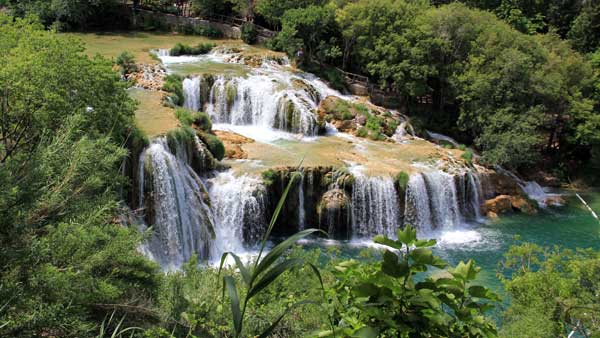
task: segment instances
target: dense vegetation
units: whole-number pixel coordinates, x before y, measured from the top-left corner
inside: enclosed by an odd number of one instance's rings
[[[122,54],[116,61],[85,56],[80,42],[42,29],[55,21],[86,29],[88,17],[111,9],[118,1],[31,1],[2,1],[18,14],[37,13],[42,21],[0,16],[0,337],[88,337],[115,330],[116,325],[102,326],[112,314],[138,337],[216,337],[249,336],[270,331],[280,337],[316,336],[357,337],[428,337],[494,337],[498,333],[488,311],[497,306],[498,296],[474,282],[478,270],[471,260],[451,268],[428,249],[435,241],[418,240],[410,226],[398,231],[398,240],[379,237],[374,240],[388,248],[384,253],[366,252],[364,261],[346,260],[334,252],[308,251],[287,245],[266,270],[216,270],[202,267],[193,259],[179,272],[164,273],[136,250],[144,237],[121,223],[123,193],[131,183],[121,174],[132,156],[128,153],[146,142],[132,120],[135,106],[113,64],[119,64],[121,73],[132,71],[131,55]],[[255,13],[282,30],[272,46],[293,53],[302,48],[310,59],[370,75],[376,82],[405,96],[408,110],[431,126],[461,130],[482,150],[486,161],[519,167],[544,160],[571,166],[588,162],[592,155],[599,156],[598,110],[600,51],[583,56],[571,49],[571,44],[584,53],[598,50],[595,3],[575,4],[570,18],[562,18],[563,8],[551,3],[552,14],[540,18],[545,7],[528,8],[519,3],[467,4],[495,11],[494,15],[457,3],[435,7],[426,3],[385,0],[346,2],[258,0]],[[498,334],[506,337],[553,337],[567,334],[574,327],[584,327],[590,335],[600,334],[599,314],[600,260],[597,252],[547,249],[525,243],[509,250],[500,272],[512,301]],[[206,115],[179,111],[178,117],[184,125],[194,124],[207,132],[211,127]],[[172,76],[167,82],[174,102],[182,99],[181,79]],[[416,98],[432,94],[435,108],[429,113],[419,111]],[[255,11],[240,0],[227,8],[249,15]],[[240,317],[233,288],[240,299],[248,299],[248,310]],[[222,144],[206,139],[216,157],[222,157]],[[219,8],[219,1],[194,1],[200,8]],[[252,275],[265,283],[250,297]],[[398,175],[395,184],[406,185],[407,175]],[[524,34],[555,30],[558,34],[534,35]]]

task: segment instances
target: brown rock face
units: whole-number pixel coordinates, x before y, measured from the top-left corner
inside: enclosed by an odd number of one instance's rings
[[[524,197],[520,196],[500,195],[492,199],[487,200],[482,207],[482,212],[491,218],[497,218],[499,214],[503,214],[515,211],[517,211],[529,214],[533,214],[537,213],[536,207],[531,201]]]
[[[521,212],[529,214],[536,214],[537,212],[536,206],[530,201],[527,199],[521,196],[511,196],[510,200],[511,202],[512,208]]]
[[[545,199],[544,202],[547,206],[561,206],[565,204],[566,202],[562,196],[561,196],[555,195],[557,196],[551,196]]]
[[[216,136],[223,142],[225,149],[225,157],[232,159],[247,159],[247,153],[243,150],[242,146],[245,144],[254,142],[254,140],[232,132],[222,131],[215,131]]]
[[[503,174],[497,173],[493,173],[489,175],[490,184],[494,187],[496,195],[524,196],[525,195],[522,189],[518,184],[513,178]]]
[[[511,212],[512,210],[511,196],[505,195],[501,195],[486,201],[482,208],[485,214],[492,214],[496,216],[499,214]]]
[[[166,71],[162,65],[158,64],[137,64],[138,71],[134,73],[127,75],[127,79],[135,82],[137,86],[145,89],[157,91],[162,89],[166,75]]]

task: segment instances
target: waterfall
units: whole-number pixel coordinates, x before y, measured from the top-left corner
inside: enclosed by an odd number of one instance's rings
[[[379,234],[391,236],[395,236],[395,233],[400,224],[399,200],[394,185],[394,180],[390,177],[370,177],[356,173],[353,187],[352,202],[352,224],[353,234],[360,237],[365,236],[371,236]]]
[[[306,220],[305,199],[304,188],[305,178],[305,174],[303,173],[302,172],[301,179],[299,182],[298,193],[298,220],[299,230],[304,230],[306,227]]]
[[[466,203],[472,207],[470,211],[477,221],[482,219],[481,211],[481,207],[485,201],[484,192],[480,178],[477,172],[473,172],[469,171],[466,175],[468,181],[468,185],[466,190],[467,194]]]
[[[140,195],[144,196],[147,189],[151,199],[145,202],[148,207],[147,215],[153,228],[152,235],[145,247],[158,262],[166,269],[178,268],[195,254],[204,259],[208,258],[211,244],[214,234],[212,227],[212,212],[203,199],[202,193],[205,189],[202,181],[186,161],[185,151],[177,151],[177,156],[171,153],[165,137],[161,137],[154,140],[151,144],[142,154],[140,173]],[[144,197],[140,197],[140,203],[144,203]],[[151,178],[150,182],[144,181]]]
[[[200,111],[201,100],[200,97],[200,93],[201,77],[195,77],[191,79],[187,78],[183,82],[184,100],[184,105],[183,103],[184,108],[194,111]]]
[[[459,203],[459,197],[454,176],[440,171],[433,171],[412,175],[409,180],[406,195],[406,199],[405,218],[408,223],[412,224],[418,228],[424,233],[438,229],[446,229],[458,226],[463,222],[463,217]],[[476,180],[472,174],[467,180],[472,180],[469,184],[469,188],[464,190],[472,191],[466,196],[466,203],[476,210],[472,211],[476,213],[481,202],[482,204],[480,189]],[[474,189],[471,184],[476,185]]]
[[[265,233],[267,222],[267,192],[261,179],[245,175],[237,177],[230,171],[220,173],[210,181],[211,186],[209,191],[215,216],[215,227],[216,237],[214,257],[218,257],[225,251],[244,252],[244,243],[252,245],[258,242]]]
[[[204,109],[211,117],[215,123],[224,123],[236,125],[252,125],[278,129],[310,136],[316,135],[318,127],[315,112],[321,96],[320,92],[307,81],[297,76],[282,72],[270,74],[253,74],[246,77],[240,77],[228,78],[222,75],[216,78],[209,92],[209,98]],[[184,83],[186,107],[197,107],[202,110],[198,89],[193,86],[200,83],[192,83],[191,79],[186,79]],[[193,90],[193,95],[187,92]]]
[[[406,192],[405,223],[411,224],[413,227],[417,227],[422,233],[427,233],[433,230],[431,212],[429,202],[429,196],[426,184],[422,174],[415,174],[410,176]]]
[[[415,134],[414,130],[412,126],[408,121],[404,121],[400,123],[396,129],[394,134],[392,135],[392,139],[398,143],[403,143],[407,140],[413,138],[414,138]]]

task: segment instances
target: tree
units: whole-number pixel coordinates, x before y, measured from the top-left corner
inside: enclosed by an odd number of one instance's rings
[[[573,23],[573,24],[568,33],[568,38],[572,41],[574,48],[582,52],[590,53],[600,47],[600,37],[598,33],[600,29],[600,4],[596,1],[590,1],[585,4],[582,10]]]
[[[256,13],[262,16],[267,22],[276,27],[280,27],[281,19],[287,10],[299,8],[304,8],[313,5],[321,6],[326,2],[322,0],[256,0]]]
[[[505,313],[505,323],[502,329],[502,336],[511,337],[549,337],[566,336],[571,331],[576,331],[583,336],[592,337],[600,333],[600,299],[597,291],[600,287],[600,256],[597,251],[579,249],[575,251],[557,248],[543,248],[534,244],[524,243],[510,248],[501,264],[501,270],[499,275],[512,299],[510,306]]]
[[[90,336],[107,312],[133,313],[137,316],[156,316],[147,303],[156,296],[159,283],[158,267],[137,252],[141,237],[134,228],[122,227],[115,216],[120,213],[118,192],[127,184],[119,169],[128,154],[124,146],[138,133],[133,124],[134,104],[118,74],[112,70],[112,62],[102,58],[88,59],[78,41],[43,30],[41,26],[26,19],[14,19],[0,14],[0,157],[0,298],[4,299],[0,319],[0,336],[29,337],[48,334],[67,337]]]
[[[315,58],[320,62],[324,62],[339,55],[335,50],[336,45],[337,27],[335,23],[335,13],[332,7],[328,6],[322,7],[312,5],[308,7],[288,10],[282,18],[282,31],[279,33],[274,42],[275,47],[286,52],[291,55],[295,55],[298,50],[303,49],[309,59]]]

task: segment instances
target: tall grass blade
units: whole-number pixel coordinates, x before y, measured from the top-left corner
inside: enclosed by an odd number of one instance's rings
[[[228,255],[232,257],[236,263],[236,267],[239,269],[243,279],[246,285],[250,286],[249,284],[251,280],[251,276],[250,273],[239,257],[234,253],[230,252],[226,252],[222,255],[219,268],[218,273],[219,276],[224,266],[224,264]]]
[[[236,332],[235,337],[237,337],[240,335],[242,328],[242,315],[240,309],[240,304],[238,294],[236,287],[234,278],[230,276],[224,276],[224,282],[230,299],[232,315],[233,316],[235,332]]]
[[[295,234],[285,240],[276,246],[262,259],[257,267],[254,272],[252,283],[256,278],[256,277],[267,270],[276,260],[280,258],[287,249],[291,247],[294,243],[300,239],[305,237],[313,233],[318,232],[326,233],[321,230],[317,229],[306,229]]]

